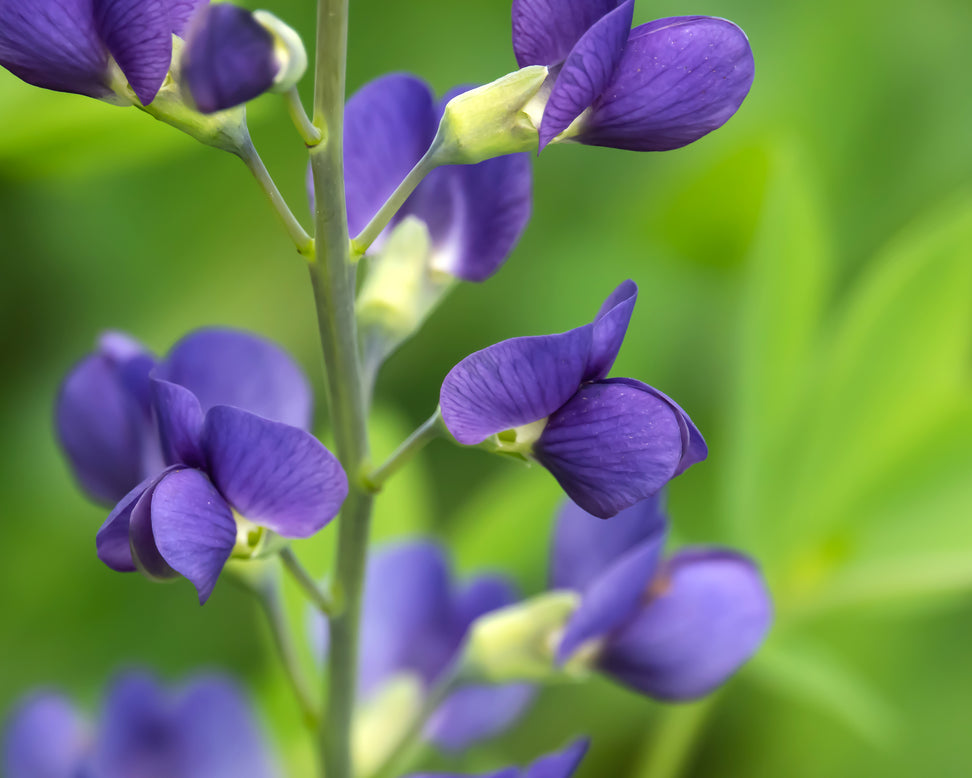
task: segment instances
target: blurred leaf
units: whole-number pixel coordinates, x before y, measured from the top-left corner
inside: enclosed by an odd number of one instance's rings
[[[750,674],[773,691],[790,697],[801,703],[812,705],[825,714],[830,716],[876,746],[886,745],[894,734],[898,716],[852,669],[844,666],[840,659],[815,646],[806,643],[782,646],[772,641],[759,652],[749,667]]]
[[[749,548],[758,548],[759,532],[768,530],[766,517],[779,502],[775,480],[766,476],[781,466],[794,442],[789,430],[806,389],[806,371],[820,319],[830,261],[827,236],[816,195],[816,184],[809,167],[794,148],[780,148],[773,154],[761,221],[749,256],[740,311],[740,341],[730,414],[729,447],[723,458],[728,518],[734,539]]]

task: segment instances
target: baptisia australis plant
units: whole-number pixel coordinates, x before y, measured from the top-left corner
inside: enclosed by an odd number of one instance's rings
[[[333,455],[309,433],[312,393],[300,369],[280,348],[260,338],[238,331],[210,329],[187,335],[159,362],[132,340],[115,333],[102,338],[98,351],[80,362],[64,381],[57,403],[57,432],[80,483],[96,499],[118,501],[97,535],[98,558],[120,572],[140,571],[156,579],[184,576],[195,585],[202,603],[209,597],[220,572],[230,556],[249,557],[275,547],[273,537],[304,538],[314,534],[336,515],[348,491],[346,475]]]
[[[22,701],[12,714],[6,728],[2,753],[3,775],[7,778],[274,778],[278,775],[246,698],[231,680],[218,676],[198,677],[177,690],[163,690],[152,676],[141,672],[130,672],[118,677],[110,686],[95,726],[67,699],[55,691],[37,691]]]
[[[112,569],[163,579],[185,576],[205,602],[230,559],[268,559],[233,567],[262,604],[326,778],[434,778],[413,762],[420,740],[456,753],[511,726],[544,681],[583,680],[594,669],[657,699],[694,699],[721,684],[758,648],[770,621],[769,596],[754,564],[736,552],[701,548],[661,557],[665,525],[657,494],[671,479],[707,456],[706,443],[688,415],[668,396],[636,379],[608,377],[630,322],[637,289],[629,280],[612,292],[591,322],[566,332],[501,341],[461,360],[441,383],[438,411],[378,467],[369,456],[368,420],[374,383],[383,362],[458,281],[485,282],[503,266],[529,220],[532,191],[528,152],[563,140],[642,151],[678,148],[721,126],[740,106],[753,80],[752,56],[744,33],[726,20],[697,16],[664,19],[631,29],[634,0],[514,0],[513,47],[521,69],[480,87],[455,89],[439,100],[419,77],[392,73],[369,82],[345,105],[347,0],[319,0],[313,112],[308,116],[295,89],[307,61],[300,37],[269,13],[195,0],[0,0],[0,64],[31,84],[137,107],[212,146],[234,152],[248,165],[308,268],[314,293],[336,457],[310,433],[311,393],[301,370],[283,351],[258,336],[213,328],[188,334],[161,360],[129,337],[113,332],[69,372],[57,400],[56,432],[78,483],[94,500],[114,506],[97,535],[97,556]],[[572,500],[556,526],[551,590],[520,602],[504,578],[486,575],[455,584],[443,549],[429,541],[401,543],[369,556],[371,512],[383,485],[431,440],[447,431],[456,441],[544,465]],[[94,735],[63,697],[37,695],[14,715],[6,739],[6,772],[15,778],[263,778],[273,773],[237,696],[224,684],[200,683],[169,699],[146,677],[118,682]],[[274,184],[248,136],[242,104],[267,91],[281,92],[310,158],[314,229],[306,231]],[[309,685],[282,602],[274,565],[285,568],[314,606],[328,646],[319,692]],[[324,587],[300,564],[292,543],[322,530],[339,513],[334,566]],[[485,778],[570,778],[588,746],[579,741],[524,768],[503,768]]]

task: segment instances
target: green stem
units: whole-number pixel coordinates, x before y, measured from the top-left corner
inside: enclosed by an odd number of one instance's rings
[[[287,105],[289,114],[294,125],[305,144],[310,148],[318,144],[323,140],[323,133],[321,129],[312,123],[305,110],[298,91],[295,86],[283,93]]]
[[[410,171],[363,230],[352,240],[352,251],[356,258],[362,256],[402,206],[421,181],[440,164],[436,156],[437,147],[432,146]]]
[[[240,151],[239,156],[253,175],[264,192],[296,247],[299,254],[308,257],[314,256],[314,239],[310,237],[293,214],[274,182],[262,160],[252,143],[248,139],[246,144]]]
[[[383,464],[364,476],[365,483],[369,489],[375,492],[379,491],[391,476],[407,463],[431,441],[442,436],[444,430],[440,410],[437,408],[434,414],[418,428],[395,450]]]
[[[347,42],[348,0],[318,0],[314,106],[314,125],[328,128],[326,139],[310,149],[315,196],[316,258],[309,264],[326,372],[326,382],[337,454],[349,477],[349,492],[339,519],[336,570],[337,593],[344,607],[332,618],[326,678],[328,693],[326,711],[319,729],[322,774],[329,778],[352,778],[351,740],[356,688],[359,622],[373,498],[361,482],[360,475],[367,466],[368,448],[366,421],[367,410],[358,355],[354,300],[354,269],[351,261],[346,212],[342,146]]]
[[[315,607],[326,616],[332,615],[335,609],[333,600],[327,592],[320,587],[311,575],[301,563],[291,548],[287,547],[278,553],[284,568],[301,588]]]
[[[715,694],[701,701],[673,706],[663,711],[661,724],[650,739],[639,765],[633,773],[638,778],[678,778],[683,775],[690,765],[694,752],[693,747],[699,737],[703,732],[719,696]]]
[[[313,732],[320,725],[320,713],[309,683],[301,667],[297,651],[285,612],[283,600],[280,590],[278,577],[275,573],[266,577],[251,588],[267,618],[268,625],[286,674],[293,690],[307,727]]]

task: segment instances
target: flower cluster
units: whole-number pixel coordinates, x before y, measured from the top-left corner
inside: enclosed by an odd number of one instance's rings
[[[492,446],[498,451],[535,459],[550,471],[573,501],[603,519],[657,493],[669,480],[708,455],[704,440],[686,413],[665,394],[641,382],[626,378],[606,378],[621,346],[635,303],[637,287],[627,280],[610,295],[590,324],[556,335],[515,338],[490,346],[462,360],[444,379],[440,395],[441,416],[452,435],[462,444],[477,446],[493,436]]]
[[[36,692],[21,702],[8,721],[3,745],[3,774],[9,778],[218,778],[274,778],[277,773],[246,700],[232,681],[216,676],[200,677],[173,693],[161,688],[153,677],[139,672],[131,672],[116,679],[107,692],[98,722],[94,728],[63,695],[49,691]]]
[[[102,338],[98,351],[80,362],[66,378],[58,398],[56,417],[59,438],[82,486],[96,499],[118,501],[97,535],[98,557],[111,568],[125,573],[137,569],[155,579],[183,575],[195,585],[202,603],[208,598],[223,567],[232,554],[251,557],[267,544],[272,533],[291,539],[312,536],[336,515],[348,491],[347,478],[334,456],[310,434],[311,394],[302,372],[280,348],[255,336],[230,330],[211,329],[189,334],[159,362],[130,338],[114,334]]]

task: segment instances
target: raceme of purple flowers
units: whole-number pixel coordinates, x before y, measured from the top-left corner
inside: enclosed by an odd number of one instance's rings
[[[277,774],[246,699],[232,681],[216,676],[200,677],[175,692],[162,689],[152,677],[137,671],[120,676],[107,692],[97,724],[94,728],[63,695],[49,691],[36,692],[21,702],[9,718],[3,740],[3,775],[7,778],[212,778],[274,778]]]
[[[49,89],[102,98],[112,96],[112,62],[116,63],[143,105],[151,103],[169,72],[172,56],[172,34],[182,36],[193,11],[207,0],[4,0],[0,5],[0,64],[28,83]]]
[[[336,515],[348,491],[347,478],[335,457],[309,433],[312,393],[299,367],[277,346],[253,335],[226,329],[206,329],[189,334],[160,362],[128,337],[112,334],[102,339],[97,351],[76,365],[64,382],[57,401],[56,422],[58,436],[81,486],[96,499],[117,503],[97,535],[98,557],[112,569],[127,572],[137,569],[153,578],[184,576],[195,585],[201,602],[207,600],[223,567],[240,540],[244,556],[256,551],[267,530],[287,538],[304,538],[316,533]]]
[[[657,497],[641,502],[604,523],[572,503],[565,504],[558,517],[552,545],[551,588],[578,590],[583,600],[564,631],[557,654],[562,663],[586,646],[594,646],[596,668],[618,682],[659,700],[686,700],[706,695],[727,680],[760,646],[771,624],[772,608],[768,591],[755,563],[737,552],[719,548],[684,548],[665,560],[661,559],[668,523]]]
[[[364,704],[377,697],[390,682],[407,676],[418,680],[425,695],[446,675],[460,658],[462,646],[472,622],[484,614],[517,601],[517,594],[508,579],[497,575],[479,575],[458,585],[452,580],[446,556],[438,544],[423,540],[397,543],[377,550],[369,557],[362,614],[362,631],[359,685]],[[426,737],[444,750],[459,751],[505,730],[523,713],[533,698],[532,687],[524,684],[466,685],[452,692],[436,709],[425,729]]]
[[[538,130],[541,149],[576,121],[569,138],[587,144],[643,151],[658,151],[678,148],[692,142],[724,124],[737,110],[750,89],[754,73],[753,56],[746,36],[735,24],[720,18],[697,16],[663,18],[631,29],[634,0],[512,0],[513,47],[519,66],[542,65],[550,67],[549,94]]]
[[[530,218],[532,189],[529,155],[522,153],[500,157],[472,165],[440,167],[427,175],[374,245],[380,247],[383,237],[407,216],[417,218],[427,226],[432,244],[430,269],[468,281],[484,281],[499,269],[517,242]],[[345,114],[344,147],[347,211],[350,234],[359,234],[430,146],[446,103],[463,89],[454,90],[437,102],[425,81],[408,74],[389,74],[364,85],[347,103]],[[313,183],[308,177],[308,188],[313,202]]]
[[[629,378],[606,378],[620,348],[636,301],[637,287],[627,280],[608,297],[592,323],[560,334],[515,338],[490,346],[464,359],[449,372],[441,386],[440,405],[443,421],[458,443],[475,446],[496,435],[498,448],[536,459],[553,474],[569,497],[590,513],[605,519],[659,491],[669,480],[708,455],[704,440],[686,413],[666,395],[643,383]]]
[[[582,739],[574,742],[560,751],[540,758],[524,769],[512,767],[482,775],[477,778],[570,778],[575,772],[586,752],[589,744],[587,740]],[[457,774],[422,773],[409,776],[409,778],[473,778],[472,776]]]

